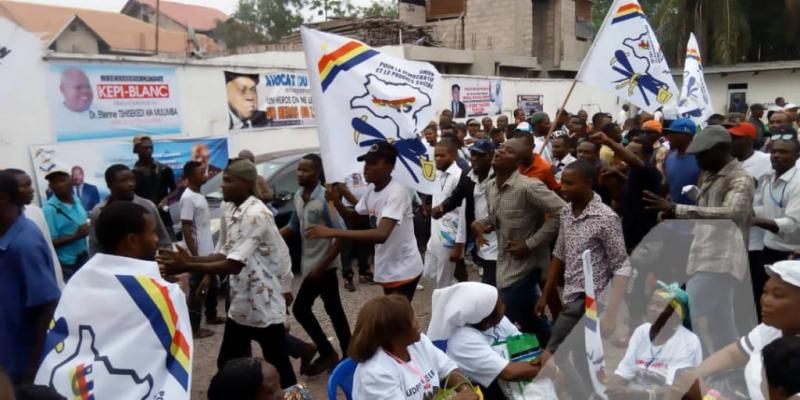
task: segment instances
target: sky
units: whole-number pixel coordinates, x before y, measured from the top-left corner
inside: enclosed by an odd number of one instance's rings
[[[15,1],[44,4],[93,9],[105,11],[120,11],[128,0],[17,0]],[[176,2],[214,7],[222,11],[227,14],[232,14],[236,9],[239,0],[169,0]],[[369,5],[373,0],[351,0],[351,4],[358,5]]]

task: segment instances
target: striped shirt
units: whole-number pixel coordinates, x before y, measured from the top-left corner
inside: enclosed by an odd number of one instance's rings
[[[744,278],[748,265],[747,252],[749,237],[749,222],[752,211],[754,195],[754,181],[737,160],[733,159],[718,172],[703,171],[700,177],[700,193],[696,205],[677,205],[675,211],[676,217],[682,219],[711,220],[731,220],[735,225],[718,221],[697,221],[694,225],[694,239],[690,249],[687,271],[688,276],[698,272],[730,274],[740,280]]]
[[[526,177],[515,171],[499,188],[495,177],[488,183],[486,191],[488,210],[488,216],[479,220],[483,226],[492,226],[497,234],[498,242],[497,271],[497,288],[501,289],[511,286],[523,278],[536,268],[546,268],[549,264],[549,245],[557,238],[559,222],[559,211],[566,203],[539,180]],[[531,251],[525,258],[520,259],[512,256],[507,250],[510,241],[524,240]]]

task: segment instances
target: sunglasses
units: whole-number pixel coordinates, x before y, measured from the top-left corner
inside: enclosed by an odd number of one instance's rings
[[[792,140],[797,138],[797,134],[786,133],[788,134],[774,134],[770,136],[770,140],[772,141],[781,140]]]

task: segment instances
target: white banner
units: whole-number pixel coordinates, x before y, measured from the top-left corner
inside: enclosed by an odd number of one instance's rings
[[[705,123],[709,116],[714,113],[713,108],[707,86],[705,82],[700,52],[697,40],[692,32],[688,41],[683,76],[683,83],[678,104],[678,111],[682,118],[690,118],[698,125]]]
[[[363,169],[356,158],[367,151],[372,144],[383,141],[392,143],[399,154],[393,176],[403,183],[424,193],[431,193],[437,189],[435,164],[421,137],[422,130],[434,117],[433,103],[441,77],[432,64],[401,59],[384,54],[358,41],[345,37],[321,32],[303,27],[301,31],[309,73],[315,112],[320,127],[318,131],[326,178],[332,182],[344,182],[345,177]]]
[[[499,115],[502,111],[502,80],[454,78],[449,78],[448,82],[450,85],[450,108],[453,112],[454,118],[460,118],[493,115]]]
[[[677,101],[678,91],[656,37],[637,0],[615,0],[604,20],[603,24],[581,66],[575,79],[605,90],[611,90],[619,97],[634,104],[647,111],[652,112],[671,101]]]
[[[71,399],[150,399],[177,400],[190,398],[192,358],[192,336],[185,296],[178,286],[161,279],[156,262],[116,256],[99,253],[88,261],[72,278],[63,291],[44,344],[42,363],[36,375],[35,383],[53,388],[62,395]]]
[[[591,256],[591,250],[585,250],[582,255],[584,280],[585,280],[585,316],[584,320],[586,356],[590,371],[593,388],[596,395],[607,400],[605,384],[606,379],[604,353],[600,328],[600,322],[598,318],[596,296],[593,279],[593,274]]]

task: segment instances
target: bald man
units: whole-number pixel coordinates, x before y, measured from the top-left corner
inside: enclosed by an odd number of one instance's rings
[[[93,94],[91,85],[87,75],[80,68],[66,68],[62,73],[59,88],[64,98],[63,105],[69,110],[73,112],[80,113],[89,109],[93,100]]]

